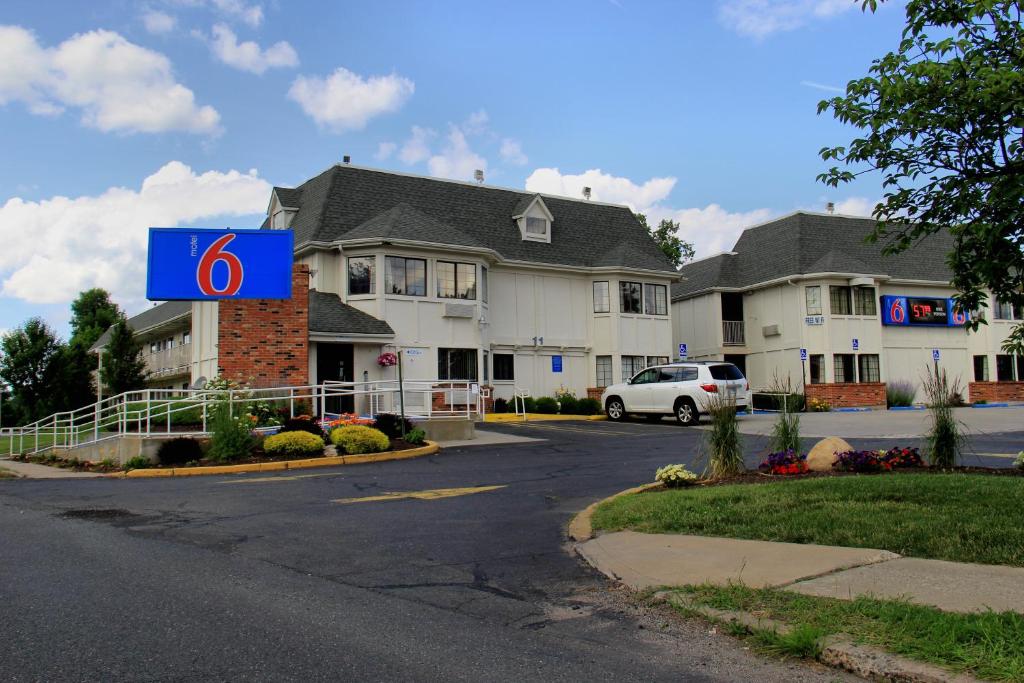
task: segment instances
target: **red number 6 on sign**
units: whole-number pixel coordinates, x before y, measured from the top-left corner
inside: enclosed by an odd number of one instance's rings
[[[209,246],[200,258],[196,275],[199,288],[202,293],[209,296],[232,296],[238,293],[243,281],[243,267],[239,258],[234,254],[223,249],[237,236],[234,234],[226,234],[215,241]],[[217,289],[213,282],[213,274],[214,266],[218,263],[223,263],[227,268],[228,272],[227,283],[223,289]]]

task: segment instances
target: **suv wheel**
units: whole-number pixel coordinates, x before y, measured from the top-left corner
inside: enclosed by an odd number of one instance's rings
[[[699,420],[699,414],[693,401],[688,398],[679,398],[674,407],[674,413],[678,422],[685,426],[695,425]]]
[[[624,404],[620,398],[616,397],[611,397],[606,404],[606,413],[609,419],[615,421],[619,421],[624,419],[626,415]]]

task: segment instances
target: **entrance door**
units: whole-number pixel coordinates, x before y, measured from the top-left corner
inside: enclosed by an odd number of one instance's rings
[[[354,382],[353,344],[317,343],[317,382],[321,384],[326,381]],[[338,396],[329,398],[326,402],[326,413],[350,413],[354,411],[354,396]]]

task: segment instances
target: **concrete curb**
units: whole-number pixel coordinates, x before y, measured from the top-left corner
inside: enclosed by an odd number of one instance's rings
[[[820,642],[821,650],[817,660],[823,664],[848,671],[858,676],[871,680],[900,681],[911,683],[973,683],[979,680],[969,675],[953,673],[939,667],[905,658],[871,646],[858,644],[849,636],[841,633],[824,637]],[[762,629],[784,634],[794,629],[788,624],[742,611],[724,610],[696,604],[680,593],[665,591],[654,594],[655,599],[694,613],[713,622],[739,624],[749,629]]]
[[[401,451],[391,451],[361,455],[330,456],[298,460],[216,466],[179,468],[149,468],[135,469],[125,472],[106,475],[111,478],[147,478],[197,476],[293,470],[333,466],[372,463],[420,457],[435,454],[440,451],[439,444],[428,440],[425,446]]]
[[[642,492],[656,488],[660,488],[662,484],[656,482],[625,490],[591,504],[575,516],[568,525],[568,535],[570,539],[579,543],[593,538],[593,531],[591,521],[593,515],[599,505],[622,496]]]
[[[533,422],[548,421],[600,421],[607,420],[606,415],[572,415],[529,413],[526,414],[526,420],[523,420],[522,416],[512,413],[489,413],[484,418],[484,423]]]

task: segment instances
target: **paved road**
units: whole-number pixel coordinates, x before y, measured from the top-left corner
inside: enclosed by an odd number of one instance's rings
[[[568,423],[486,427],[546,439],[537,443],[448,450],[430,458],[289,474],[154,480],[0,480],[0,680],[320,680],[324,679],[409,680],[836,680],[836,673],[762,659],[698,622],[686,622],[634,603],[566,552],[564,529],[571,516],[591,501],[651,478],[654,468],[670,461],[692,462],[702,432],[666,424]],[[434,490],[433,499],[380,499],[385,493]]]

